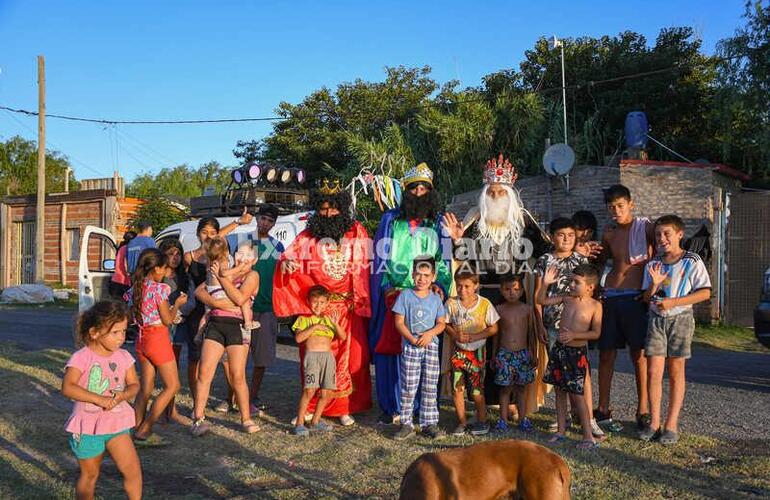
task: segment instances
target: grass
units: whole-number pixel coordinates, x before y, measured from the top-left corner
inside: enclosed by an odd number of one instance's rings
[[[347,429],[337,426],[332,434],[298,438],[288,434],[288,421],[293,413],[299,380],[268,374],[263,399],[282,402],[273,406],[261,422],[263,430],[254,435],[239,433],[236,416],[208,414],[215,427],[211,434],[195,440],[181,426],[160,426],[155,430],[173,442],[171,447],[140,450],[145,482],[145,497],[206,498],[219,497],[316,498],[392,498],[397,496],[401,476],[409,463],[423,453],[495,438],[450,437],[436,443],[420,438],[400,444],[389,438],[394,429],[376,426],[374,411],[359,418],[357,425]],[[767,441],[725,441],[702,435],[685,433],[680,444],[672,449],[634,439],[629,421],[624,432],[613,436],[594,452],[576,451],[574,441],[552,448],[567,460],[573,475],[573,498],[692,498],[715,497],[746,498],[770,495],[770,453]],[[7,343],[0,343],[0,401],[0,498],[70,498],[79,468],[69,449],[63,427],[72,406],[58,392],[63,367],[70,353],[62,350],[22,351]],[[106,459],[96,493],[103,497],[123,496],[120,477],[112,463]],[[552,412],[544,410],[534,416],[535,426],[544,430],[553,419]],[[454,421],[450,407],[442,407],[442,426],[449,429]],[[190,399],[184,393],[180,400],[183,413],[190,414]],[[549,435],[540,431],[530,439],[543,444]],[[212,394],[222,394],[220,379]],[[510,438],[524,437],[512,431]]]
[[[717,325],[711,326],[697,325],[693,342],[706,347],[737,352],[759,352],[770,353],[770,349],[765,347],[757,341],[753,329],[736,326]]]

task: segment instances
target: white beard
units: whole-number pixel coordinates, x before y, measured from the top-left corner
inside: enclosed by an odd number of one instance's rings
[[[517,192],[511,186],[503,186],[507,193],[507,197],[494,200],[487,195],[487,186],[483,187],[479,201],[480,216],[478,223],[479,237],[491,239],[497,245],[501,245],[509,235],[512,239],[512,243],[518,241],[522,235],[525,226],[523,206]]]

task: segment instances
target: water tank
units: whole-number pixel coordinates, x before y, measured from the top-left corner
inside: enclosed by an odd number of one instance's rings
[[[625,135],[626,147],[629,148],[644,149],[647,143],[648,123],[646,115],[644,112],[634,111],[627,114],[625,125]]]

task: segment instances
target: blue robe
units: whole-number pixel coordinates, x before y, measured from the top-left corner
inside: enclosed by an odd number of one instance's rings
[[[378,242],[385,238],[392,238],[393,233],[392,229],[394,220],[398,219],[400,208],[395,208],[384,212],[374,238],[374,254],[372,270],[370,277],[370,290],[372,315],[369,325],[369,347],[375,369],[375,384],[378,403],[383,413],[390,416],[400,414],[400,356],[376,353],[375,348],[380,338],[385,317],[385,294],[382,288],[382,281],[384,273],[377,273],[384,260],[376,252]],[[436,228],[440,231],[439,240],[439,250],[448,249],[451,254],[452,244],[451,239],[441,224],[442,213],[436,218]],[[445,254],[441,256],[448,270],[451,270],[451,255]],[[448,290],[438,282],[446,298]],[[415,401],[415,412],[418,407],[418,401]]]

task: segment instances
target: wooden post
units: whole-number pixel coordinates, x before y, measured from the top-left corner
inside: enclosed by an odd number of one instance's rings
[[[37,183],[36,229],[35,252],[34,281],[41,284],[44,283],[44,256],[45,234],[45,114],[45,65],[44,56],[40,55],[37,57],[38,65],[39,102],[38,121],[38,160]]]

